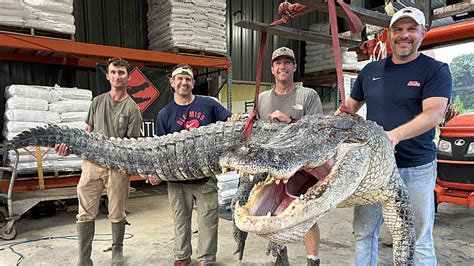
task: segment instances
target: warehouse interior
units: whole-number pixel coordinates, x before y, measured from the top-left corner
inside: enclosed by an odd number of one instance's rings
[[[325,114],[332,114],[340,106],[341,98],[348,96],[359,72],[370,62],[385,51],[379,47],[361,48],[363,41],[382,42],[393,13],[407,6],[417,7],[425,13],[430,29],[419,49],[429,54],[435,49],[461,44],[473,45],[474,36],[474,0],[343,0],[360,18],[366,27],[361,34],[351,34],[349,21],[341,6],[337,5],[337,27],[345,95],[341,95],[332,42],[327,2],[322,0],[287,1],[215,0],[52,0],[0,0],[0,112],[4,114],[0,121],[4,144],[28,128],[54,125],[82,129],[93,98],[110,90],[110,85],[105,76],[107,59],[119,56],[128,61],[132,69],[127,89],[130,96],[140,108],[143,120],[140,132],[141,137],[154,137],[158,112],[174,99],[169,80],[174,66],[183,63],[194,67],[194,94],[212,96],[233,113],[251,114],[255,104],[256,84],[261,92],[274,88],[275,79],[270,70],[272,51],[285,45],[294,51],[297,68],[294,76],[295,82],[318,92]],[[17,152],[3,151],[0,169],[0,256],[5,258],[0,265],[74,265],[76,253],[75,215],[78,209],[76,188],[81,175],[82,158],[72,155],[65,157],[57,155],[53,148],[30,146]],[[169,265],[173,263],[173,225],[166,190],[166,181],[154,187],[142,176],[130,176],[131,185],[127,214],[133,226],[127,227],[125,253],[126,265]],[[438,262],[444,265],[467,265],[474,260],[473,223],[474,212],[473,161],[470,156],[465,163],[459,158],[454,161],[462,166],[462,178],[469,177],[471,181],[453,196],[448,193],[450,188],[437,187],[438,201],[451,203],[439,205],[434,239],[439,247]],[[246,254],[241,262],[233,252],[237,245],[232,237],[230,201],[235,193],[234,189],[230,194],[220,190],[220,216],[217,265],[275,265],[273,256],[265,256],[267,241],[254,235],[248,240]],[[354,260],[351,211],[340,209],[321,219],[323,265],[352,265]],[[108,201],[104,194],[101,203],[92,258],[96,265],[110,264],[110,231],[106,213]],[[281,2],[298,3],[310,9],[303,14],[291,18],[283,24],[274,27],[270,24],[282,18],[279,9]],[[474,112],[473,86],[463,83],[454,95],[460,95],[467,113]],[[385,228],[381,237],[380,264],[392,264],[390,234]],[[302,265],[306,263],[303,243],[288,244],[290,265]],[[471,132],[474,122],[470,118],[460,126]],[[193,217],[193,247],[197,246],[197,230]],[[474,133],[467,133],[466,141],[474,143]],[[263,47],[260,40],[263,32],[268,35]],[[239,176],[231,179],[236,188]]]

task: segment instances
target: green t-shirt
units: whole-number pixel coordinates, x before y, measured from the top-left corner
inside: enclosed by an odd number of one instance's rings
[[[113,100],[108,92],[100,95],[94,98],[91,104],[86,121],[85,121],[88,125],[93,127],[93,132],[99,133],[109,137],[140,137],[140,130],[142,122],[142,117],[140,109],[136,103],[128,96],[121,101],[117,101]]]

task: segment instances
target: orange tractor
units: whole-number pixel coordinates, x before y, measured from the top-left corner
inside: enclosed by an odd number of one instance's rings
[[[438,154],[437,158],[438,166],[438,175],[435,190],[435,205],[444,202],[467,206],[469,208],[474,207],[474,113],[469,113],[455,116],[448,121],[441,129],[440,138],[438,145]]]

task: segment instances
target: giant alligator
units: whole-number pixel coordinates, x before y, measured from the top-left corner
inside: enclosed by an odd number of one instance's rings
[[[378,202],[382,204],[384,218],[392,234],[394,263],[399,264],[412,264],[414,250],[414,233],[411,208],[405,188],[396,168],[393,153],[381,127],[370,121],[358,121],[347,115],[339,116],[312,115],[305,117],[296,123],[288,125],[258,121],[254,123],[252,136],[243,144],[241,138],[244,122],[222,122],[160,137],[135,139],[107,138],[101,135],[80,130],[56,127],[36,128],[22,133],[3,145],[3,149],[16,149],[30,145],[51,146],[60,143],[67,144],[71,153],[106,167],[123,170],[129,174],[142,176],[153,175],[165,181],[181,181],[201,178],[221,173],[218,161],[226,168],[233,168],[251,175],[246,185],[241,185],[237,194],[239,200],[234,215],[237,226],[243,231],[256,233],[278,244],[282,244],[300,239],[321,216],[337,206],[346,206]],[[262,173],[268,174],[268,178],[262,178]],[[254,173],[258,178],[252,179]]]
[[[341,117],[327,116],[310,116],[286,127],[272,136],[269,141],[261,141],[255,138],[227,150],[220,156],[220,163],[223,168],[235,169],[242,174],[255,175],[260,178],[250,191],[238,191],[237,196],[244,198],[243,202],[235,202],[234,215],[236,226],[242,231],[255,233],[273,242],[281,244],[301,239],[316,222],[326,213],[336,207],[343,207],[376,203],[381,203],[384,220],[393,237],[393,258],[395,265],[413,264],[415,232],[413,226],[413,213],[406,188],[398,173],[393,152],[382,128],[371,121],[363,121],[346,115]],[[249,185],[238,188],[242,190],[248,189]],[[262,173],[266,178],[262,179]]]

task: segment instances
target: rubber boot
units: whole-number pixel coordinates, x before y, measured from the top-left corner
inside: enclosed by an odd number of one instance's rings
[[[127,222],[128,221],[124,220],[123,221],[116,223],[112,223],[112,235],[113,239],[112,250],[112,265],[116,266],[120,266],[124,265],[123,248],[123,242],[125,230],[125,226]]]
[[[77,222],[78,241],[79,245],[79,255],[78,266],[89,266],[93,265],[91,258],[92,246],[92,242],[94,238],[95,226],[95,221],[88,221],[84,222]]]
[[[314,259],[307,258],[307,266],[319,266],[320,264],[320,259],[312,260]]]

